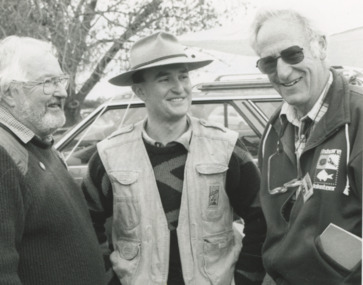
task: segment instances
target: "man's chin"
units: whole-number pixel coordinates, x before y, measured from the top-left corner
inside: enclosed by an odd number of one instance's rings
[[[41,124],[40,127],[42,129],[42,133],[49,135],[53,134],[54,132],[65,124],[66,120],[64,113],[56,115],[48,113],[43,119]]]

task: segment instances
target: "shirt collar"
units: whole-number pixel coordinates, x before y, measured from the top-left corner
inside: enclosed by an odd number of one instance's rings
[[[35,135],[33,131],[32,131],[16,119],[6,108],[1,105],[0,106],[0,122],[11,131],[25,144],[32,140]]]
[[[187,117],[188,129],[179,137],[177,139],[167,143],[166,145],[162,144],[162,143],[155,140],[148,135],[145,129],[147,121],[146,119],[143,125],[142,136],[145,141],[150,144],[153,145],[160,147],[164,147],[175,143],[178,143],[184,146],[187,151],[189,151],[190,147],[190,143],[192,135],[192,129],[190,119],[191,118]]]
[[[280,114],[280,120],[284,120],[282,119],[285,118],[292,124],[298,127],[301,125],[301,121],[308,117],[313,121],[315,122],[319,122],[319,121],[326,112],[327,106],[323,108],[322,108],[326,94],[330,87],[333,81],[333,76],[331,71],[329,74],[329,78],[321,94],[310,111],[304,116],[300,118],[297,114],[297,110],[294,106],[290,105],[286,102],[283,103]]]

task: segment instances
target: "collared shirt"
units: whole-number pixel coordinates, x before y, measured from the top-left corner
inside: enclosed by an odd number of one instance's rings
[[[333,81],[333,76],[331,72],[330,72],[328,80],[321,94],[310,111],[304,116],[300,118],[295,107],[285,102],[282,107],[280,114],[280,120],[283,116],[292,124],[296,127],[295,140],[295,149],[297,157],[299,158],[306,144],[308,132],[310,133],[316,125],[326,113],[328,108],[328,104],[324,100],[327,93]]]
[[[159,147],[164,147],[170,145],[170,144],[179,143],[183,145],[187,151],[189,151],[192,134],[192,130],[191,125],[188,118],[187,122],[188,124],[188,129],[179,137],[177,139],[167,143],[166,145],[162,144],[162,143],[155,140],[148,135],[145,129],[147,121],[145,121],[144,126],[142,133],[142,136],[145,141],[150,144]]]
[[[7,127],[10,130],[25,144],[29,142],[35,136],[34,132],[21,123],[4,107],[0,105],[0,123]]]

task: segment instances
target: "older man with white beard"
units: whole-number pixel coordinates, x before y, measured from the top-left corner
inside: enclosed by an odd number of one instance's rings
[[[63,73],[50,45],[42,41],[25,37],[10,36],[0,42],[0,284],[66,285],[95,285],[106,284],[102,257],[82,193],[67,171],[66,167],[52,146],[53,142],[52,133],[66,122],[63,110],[69,78]]]

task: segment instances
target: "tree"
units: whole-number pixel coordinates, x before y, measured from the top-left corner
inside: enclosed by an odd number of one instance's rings
[[[134,41],[152,31],[163,29],[178,35],[186,32],[195,31],[212,27],[218,24],[217,13],[208,0],[193,1],[189,0],[111,0],[107,1],[95,0],[0,0],[0,38],[14,34],[22,36],[29,36],[51,41],[56,48],[62,69],[72,77],[66,104],[67,126],[74,125],[80,118],[80,107],[89,92],[104,75],[116,66],[121,70],[127,70],[127,52]]]

